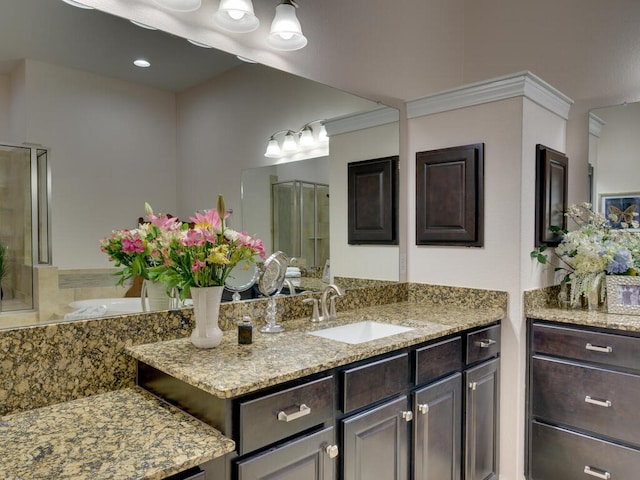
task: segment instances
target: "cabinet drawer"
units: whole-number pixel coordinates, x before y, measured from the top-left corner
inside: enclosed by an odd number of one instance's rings
[[[415,381],[416,385],[423,384],[435,379],[460,370],[462,365],[462,341],[461,337],[456,337],[448,340],[421,348],[416,351],[416,363],[415,368],[416,376]]]
[[[640,445],[640,418],[637,407],[640,403],[640,376],[548,358],[534,356],[532,360],[532,412],[534,416],[554,423],[559,423],[627,442]]]
[[[402,392],[408,387],[409,379],[408,366],[409,368],[408,355],[405,353],[350,369],[343,372],[344,397],[343,402],[343,412],[348,412]]]
[[[496,356],[500,350],[500,325],[495,325],[467,334],[466,359],[466,363],[470,364]]]
[[[334,414],[334,385],[333,376],[320,379],[269,395],[239,403],[239,454],[241,455],[325,422],[331,422]]]
[[[534,324],[532,334],[532,347],[534,352],[621,367],[640,370],[640,338],[613,334],[593,332],[582,329],[562,327],[540,324]]]
[[[532,452],[530,470],[530,480],[579,480],[598,479],[625,480],[636,479],[640,470],[640,452],[636,450],[571,432],[570,431],[533,422],[531,435],[532,441]]]

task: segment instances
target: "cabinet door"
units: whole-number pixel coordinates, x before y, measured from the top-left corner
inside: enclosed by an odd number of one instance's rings
[[[457,373],[415,392],[413,397],[414,409],[414,445],[413,480],[460,480],[461,472],[461,452],[462,384],[461,375]]]
[[[464,372],[464,383],[466,387],[464,423],[465,435],[465,480],[489,480],[498,478],[498,429],[499,407],[499,359],[492,360],[481,364]]]
[[[238,462],[238,480],[265,480],[269,479],[288,480],[334,480],[335,476],[337,448],[334,444],[333,426],[319,432],[305,436],[273,449]]]
[[[403,395],[378,406],[343,420],[343,450],[342,455],[344,480],[408,480],[408,447],[410,422],[413,416],[412,412],[407,410],[408,406],[407,396]]]

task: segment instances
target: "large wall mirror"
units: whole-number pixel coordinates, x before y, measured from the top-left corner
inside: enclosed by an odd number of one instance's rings
[[[608,207],[630,214],[634,211],[640,212],[638,204],[640,200],[640,138],[637,131],[640,126],[640,103],[625,103],[591,110],[590,114],[589,135],[589,156],[591,200],[597,211],[607,214]]]
[[[329,255],[333,274],[348,277],[398,281],[398,249],[346,245],[346,162],[398,154],[398,118],[347,129],[340,123],[345,117],[383,110],[380,104],[263,65],[246,63],[234,56],[97,11],[75,8],[59,0],[4,0],[0,20],[0,142],[16,145],[33,144],[48,150],[51,170],[51,222],[52,268],[38,268],[36,311],[17,316],[5,311],[0,317],[0,328],[61,319],[69,302],[95,297],[123,297],[126,289],[115,288],[109,269],[113,266],[100,251],[98,242],[113,229],[134,228],[148,201],[156,212],[172,213],[184,219],[197,210],[214,206],[216,195],[222,194],[231,211],[230,226],[245,229],[273,244],[273,212],[260,211],[245,202],[251,194],[262,205],[271,205],[272,184],[291,180],[328,186],[329,190],[318,195],[328,200],[329,230],[329,252],[316,255],[320,264]],[[331,137],[328,155],[298,162],[297,158],[276,159],[263,156],[270,136],[280,130],[296,130],[317,119],[336,121],[339,126]],[[269,187],[258,195],[244,180],[268,171]],[[135,68],[132,61],[139,56],[152,62],[149,68]],[[322,181],[306,172],[325,170]]]

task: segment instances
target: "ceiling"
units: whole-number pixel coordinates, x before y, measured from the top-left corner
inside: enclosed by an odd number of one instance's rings
[[[82,9],[70,6],[60,0],[1,0],[0,13],[0,73],[9,73],[21,59],[26,58],[74,68],[170,91],[178,92],[198,84],[242,63],[234,56],[218,50],[198,47],[181,38],[175,37],[163,32],[150,30],[139,27],[126,20],[97,11]],[[152,62],[151,68],[136,68],[132,62],[141,56]]]

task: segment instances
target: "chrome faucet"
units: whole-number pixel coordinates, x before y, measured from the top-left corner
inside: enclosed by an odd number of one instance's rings
[[[335,320],[337,316],[335,305],[335,298],[339,296],[344,296],[344,292],[342,290],[339,286],[334,284],[330,284],[323,290],[321,299],[321,303],[322,319],[327,320]],[[328,296],[332,290],[335,294],[330,297]],[[327,304],[327,300],[329,300],[329,307]]]
[[[337,318],[335,303],[335,299],[339,296],[344,296],[343,290],[338,286],[334,284],[330,284],[323,290],[320,305],[321,315],[318,306],[318,299],[314,298],[308,298],[303,300],[303,303],[311,303],[313,307],[310,319],[311,322],[319,322],[329,320],[333,320]],[[330,292],[335,293],[329,297]]]

